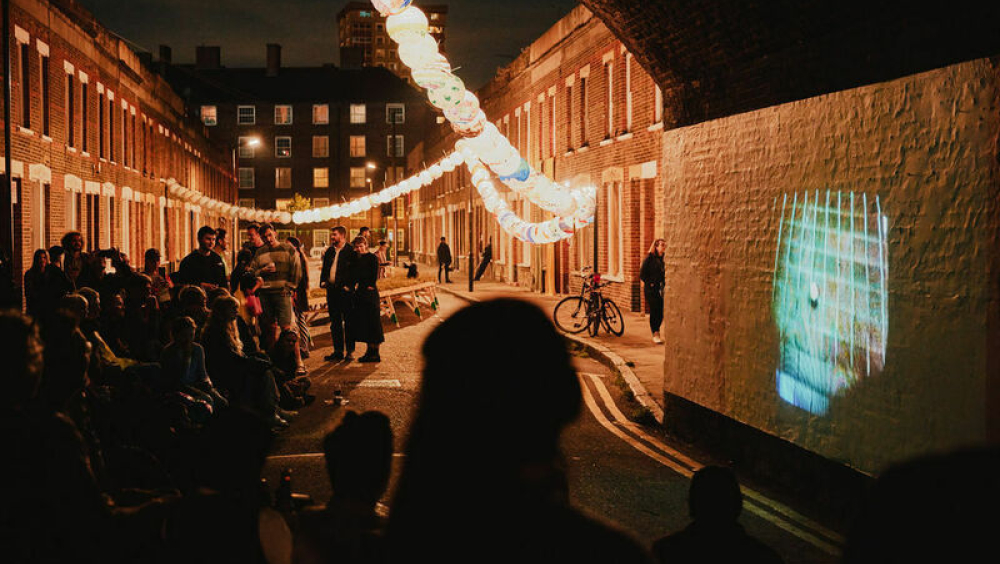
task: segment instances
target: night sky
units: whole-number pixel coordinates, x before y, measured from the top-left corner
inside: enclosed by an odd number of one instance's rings
[[[111,30],[136,44],[138,48],[157,53],[160,43],[172,46],[174,63],[190,63],[194,61],[195,47],[200,44],[221,46],[223,65],[231,67],[248,66],[262,67],[265,63],[266,43],[272,42],[282,44],[282,64],[288,66],[308,66],[338,62],[336,15],[347,2],[343,0],[131,0],[77,0]],[[470,87],[477,88],[493,77],[497,68],[511,61],[524,48],[578,4],[576,0],[452,0],[440,2],[449,4],[447,47],[449,59]]]

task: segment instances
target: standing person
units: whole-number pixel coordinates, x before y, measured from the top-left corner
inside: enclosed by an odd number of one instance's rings
[[[450,247],[446,242],[446,238],[442,236],[440,239],[440,243],[437,249],[437,256],[439,267],[438,275],[439,283],[441,282],[441,273],[444,272],[446,283],[450,283],[450,266],[452,262],[452,257]]]
[[[247,248],[254,253],[265,245],[261,231],[261,225],[252,222],[246,229],[248,237],[248,243],[246,247]]]
[[[308,358],[312,345],[312,338],[304,316],[309,309],[309,283],[308,264],[306,256],[302,249],[300,240],[295,237],[289,237],[286,241],[295,248],[302,266],[302,275],[294,293],[293,302],[297,325],[298,343],[301,358]],[[304,373],[300,365],[299,370]]]
[[[388,259],[388,243],[384,240],[380,240],[375,254],[377,257],[379,262],[378,277],[380,279],[388,277],[387,267],[391,264]]]
[[[645,298],[650,309],[650,327],[652,334],[652,339],[655,344],[663,344],[660,334],[660,328],[663,319],[664,303],[665,269],[664,261],[665,245],[665,239],[656,239],[651,246],[648,254],[641,264],[640,277],[643,284]]]
[[[356,258],[354,250],[346,243],[347,231],[343,226],[337,226],[332,229],[331,244],[324,253],[319,287],[326,289],[328,310],[331,326],[331,336],[335,352],[323,358],[330,363],[351,358],[354,350],[354,341],[350,333],[349,315],[352,301],[351,280],[352,265]]]
[[[173,286],[171,279],[160,272],[161,255],[158,249],[150,248],[145,251],[144,256],[144,260],[142,273],[149,277],[151,281],[152,293],[156,298],[160,307],[164,307],[171,299],[170,290]]]
[[[44,249],[37,249],[34,253],[31,267],[24,273],[24,289],[27,314],[36,319],[44,317],[42,310],[47,302],[46,289],[46,271],[49,264],[49,253]]]
[[[475,274],[474,280],[479,281],[492,260],[492,239],[491,237],[483,251],[482,258]]]
[[[199,247],[181,261],[176,277],[179,283],[191,285],[199,285],[207,292],[221,286],[225,287],[227,283],[224,264],[221,256],[214,252],[216,237],[216,231],[209,226],[202,226],[197,233]]]
[[[292,303],[291,298],[292,292],[298,285],[302,269],[298,255],[293,247],[286,243],[279,242],[276,231],[271,224],[264,223],[259,230],[265,244],[258,249],[250,266],[255,276],[261,279],[262,285],[256,293],[260,300],[262,309],[261,322],[262,347],[269,348],[276,340],[280,329],[291,329],[293,325]]]
[[[60,242],[65,251],[64,260],[64,272],[76,288],[89,287],[98,288],[103,274],[103,260],[84,251],[84,242],[82,234],[76,231],[72,231],[65,234]]]
[[[228,241],[228,231],[224,228],[218,228],[216,231],[216,237],[215,244],[213,248],[214,252],[219,255],[222,260],[225,276],[228,276],[230,272],[229,266],[226,257],[229,248]]]
[[[365,226],[360,229],[359,236],[365,238],[367,248],[371,249],[374,247],[373,243],[373,239],[370,228]]]
[[[50,304],[56,304],[65,295],[74,290],[74,286],[67,276],[63,268],[63,261],[64,251],[61,246],[56,245],[49,248],[49,264],[46,269],[46,298]]]
[[[377,285],[379,262],[376,254],[368,252],[366,239],[359,236],[352,242],[357,256],[352,269],[351,281],[354,286],[354,302],[351,314],[351,338],[356,342],[366,342],[366,352],[358,361],[363,363],[372,362],[380,362],[379,347],[384,340],[384,335],[381,323],[381,304]]]

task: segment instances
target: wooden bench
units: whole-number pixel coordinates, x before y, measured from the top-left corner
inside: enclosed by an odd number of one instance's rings
[[[414,312],[422,320],[421,306],[424,305],[437,312],[439,304],[436,293],[436,282],[426,282],[390,290],[380,291],[380,312],[382,316],[388,316],[391,322],[399,326],[398,316],[396,312],[394,302],[402,302]],[[309,299],[309,309],[305,316],[306,323],[310,324],[322,314],[327,312],[327,303],[325,297],[314,297]]]

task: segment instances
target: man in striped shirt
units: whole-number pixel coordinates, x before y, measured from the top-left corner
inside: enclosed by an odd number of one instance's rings
[[[260,226],[260,234],[264,241],[264,245],[258,248],[250,266],[255,275],[264,283],[256,293],[260,299],[263,312],[261,318],[262,336],[266,342],[261,345],[267,347],[274,343],[281,329],[290,329],[294,320],[291,298],[292,292],[297,286],[305,266],[301,264],[298,254],[290,244],[278,241],[277,234],[272,225],[267,223]]]

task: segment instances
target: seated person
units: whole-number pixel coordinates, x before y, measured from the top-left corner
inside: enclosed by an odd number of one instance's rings
[[[304,406],[306,402],[305,394],[312,383],[307,376],[296,376],[297,364],[295,349],[298,345],[298,335],[293,329],[286,329],[281,332],[277,341],[267,353],[275,368],[275,379],[279,386],[282,406],[288,409],[294,409]]]
[[[173,389],[207,401],[215,407],[227,407],[229,402],[216,390],[206,371],[204,350],[201,345],[195,342],[196,325],[191,318],[185,316],[174,319],[171,329],[172,341],[162,350],[160,363],[162,368],[163,380],[167,389]]]

